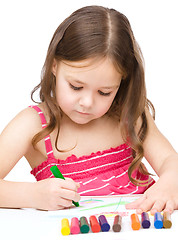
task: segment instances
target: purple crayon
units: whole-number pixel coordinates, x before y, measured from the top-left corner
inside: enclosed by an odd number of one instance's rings
[[[99,221],[101,228],[102,232],[108,232],[110,230],[110,226],[107,221],[106,217],[104,215],[100,215],[98,219],[99,219]]]
[[[150,220],[147,212],[142,212],[141,217],[141,219],[142,227],[146,229],[147,228],[149,228],[151,224],[150,225]]]

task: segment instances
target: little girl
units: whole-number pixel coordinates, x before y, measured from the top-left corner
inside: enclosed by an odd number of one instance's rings
[[[83,195],[103,195],[136,194],[144,193],[140,199],[127,206],[129,208],[136,208],[138,213],[149,210],[153,213],[157,211],[172,211],[178,208],[178,155],[168,141],[159,131],[154,123],[154,109],[146,94],[144,75],[143,61],[140,49],[135,39],[128,20],[124,15],[115,10],[97,6],[89,6],[78,10],[66,19],[57,29],[50,43],[42,73],[40,84],[34,88],[32,94],[39,89],[41,102],[37,105],[26,108],[15,117],[4,130],[0,137],[0,207],[20,208],[27,207],[48,210],[56,210],[71,206],[73,201],[78,202]],[[35,176],[38,182],[10,182],[3,179],[24,155],[32,169],[31,173]],[[144,156],[159,176],[159,180],[155,183],[141,161]],[[57,165],[66,180],[54,178],[50,170],[52,165]],[[152,109],[153,116],[149,113]]]

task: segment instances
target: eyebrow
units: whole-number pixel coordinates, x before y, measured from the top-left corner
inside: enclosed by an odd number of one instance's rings
[[[71,80],[77,83],[85,85],[85,83],[79,80],[70,78],[70,80]]]
[[[118,85],[115,85],[111,86],[104,86],[100,88],[102,89],[111,89],[118,88],[120,86]]]

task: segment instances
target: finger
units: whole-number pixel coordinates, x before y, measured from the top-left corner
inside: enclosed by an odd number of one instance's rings
[[[70,190],[66,189],[63,189],[63,187],[60,191],[59,196],[61,197],[62,195],[62,198],[69,200],[74,200],[72,201],[78,202],[80,199],[80,195],[75,191]]]
[[[165,205],[165,201],[161,200],[156,200],[152,207],[152,208],[150,212],[153,216],[156,212],[160,212],[164,209]]]
[[[72,200],[70,200],[63,198],[60,197],[58,202],[57,205],[59,207],[64,207],[62,208],[67,207],[73,206],[72,205]]]
[[[60,201],[57,205],[57,203],[52,205],[44,210],[53,211],[54,211],[58,210],[70,208],[69,207],[73,205],[71,203],[71,205],[66,207],[60,204]]]
[[[144,200],[145,202],[146,196],[147,195],[143,195],[143,196],[136,200],[128,204],[126,204],[126,209],[137,209],[140,205],[140,203],[141,205]]]
[[[44,210],[53,211],[60,210],[65,208],[65,207],[60,205],[56,205],[52,207],[50,207]]]
[[[56,210],[60,210],[66,208],[64,206],[58,205],[56,209]]]
[[[69,208],[71,206],[66,207],[61,205],[57,205],[55,209],[53,210],[60,210]]]
[[[140,207],[139,205],[136,211],[139,215],[140,214],[143,212],[147,212],[148,211],[152,208],[153,204],[153,200],[152,200],[149,198],[145,199],[140,205]]]
[[[61,179],[57,178],[56,179],[59,183],[61,188],[70,190],[74,191],[78,191],[76,190],[78,189],[76,184],[72,179],[70,180],[66,178],[66,180]]]
[[[74,181],[73,179],[65,177],[67,178],[64,179],[66,179],[73,182],[75,185],[76,183],[77,188],[81,187],[80,186],[80,183]]]
[[[175,207],[174,206],[174,202],[171,200],[167,201],[167,202],[165,206],[164,212],[169,212],[170,214],[173,213]]]

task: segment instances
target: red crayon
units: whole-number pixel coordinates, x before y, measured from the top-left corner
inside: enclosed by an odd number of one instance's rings
[[[91,217],[90,215],[89,221],[90,219],[90,224],[92,232],[95,233],[100,232],[101,228],[99,223],[97,219],[93,214]]]

